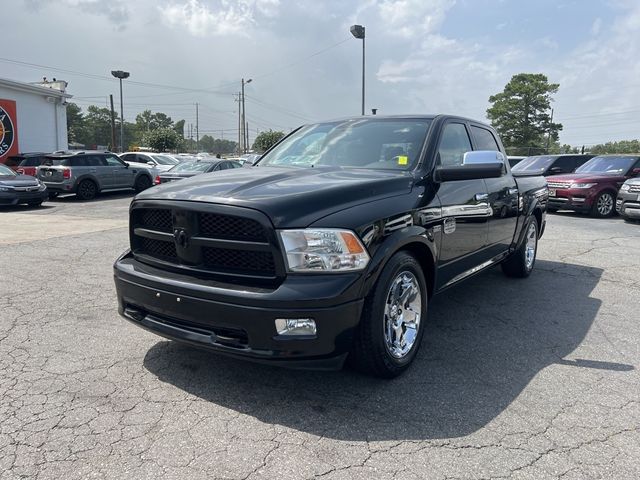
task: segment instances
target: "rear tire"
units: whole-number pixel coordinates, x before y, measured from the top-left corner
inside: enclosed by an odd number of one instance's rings
[[[551,208],[547,207],[547,212],[550,213],[555,213],[559,210],[556,208]]]
[[[525,278],[530,275],[534,267],[537,254],[538,236],[538,225],[535,217],[530,217],[525,225],[525,236],[522,243],[515,252],[501,263],[501,267],[505,276],[516,278]]]
[[[376,284],[366,298],[360,322],[357,329],[353,347],[349,359],[350,363],[358,370],[382,378],[393,378],[403,373],[413,361],[419,349],[423,336],[427,315],[427,291],[425,278],[420,263],[408,252],[397,252],[385,265]]]
[[[145,175],[141,175],[136,179],[135,183],[134,190],[138,193],[151,187],[152,185],[151,179],[147,176]]]
[[[97,193],[97,185],[91,180],[82,180],[77,187],[77,191],[76,195],[80,200],[86,201],[94,199]]]
[[[54,199],[58,197],[59,196],[59,192],[49,192],[49,199]]]
[[[603,218],[612,216],[615,212],[615,199],[614,194],[608,191],[606,191],[599,194],[593,204],[591,213],[594,217]]]

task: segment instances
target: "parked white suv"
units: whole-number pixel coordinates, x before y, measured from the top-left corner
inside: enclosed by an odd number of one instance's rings
[[[127,163],[133,166],[146,166],[154,169],[158,172],[163,172],[168,170],[180,162],[170,156],[161,153],[141,152],[126,152],[120,155],[120,158]]]

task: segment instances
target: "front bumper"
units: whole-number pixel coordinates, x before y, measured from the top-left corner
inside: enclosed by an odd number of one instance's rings
[[[16,191],[0,192],[0,205],[13,205],[22,204],[47,200],[49,196],[49,193],[46,188],[45,190],[38,190],[29,192],[23,191]]]
[[[616,203],[616,209],[619,214],[625,217],[636,219],[640,219],[640,193],[631,193],[619,192]]]
[[[595,196],[591,189],[567,189],[549,188],[550,191],[548,201],[548,208],[552,210],[571,210],[584,213],[588,212],[591,210]]]
[[[136,325],[167,338],[206,348],[228,356],[297,368],[336,369],[341,367],[351,347],[353,332],[359,321],[364,300],[358,297],[362,280],[360,274],[320,275],[290,275],[280,285],[273,288],[237,286],[175,274],[141,263],[128,252],[117,260],[113,267],[120,314]],[[276,318],[311,318],[316,322],[317,332],[314,336],[287,337],[276,334],[275,323]]]

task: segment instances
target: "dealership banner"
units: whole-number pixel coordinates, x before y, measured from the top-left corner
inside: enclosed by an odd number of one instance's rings
[[[13,155],[17,155],[19,151],[17,129],[16,102],[12,100],[0,99],[0,163],[4,163],[6,158]]]

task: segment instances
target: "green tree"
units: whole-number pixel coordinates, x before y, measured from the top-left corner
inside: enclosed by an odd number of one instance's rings
[[[176,150],[180,148],[183,139],[173,128],[158,128],[156,129],[150,130],[144,134],[142,141],[143,145],[151,148],[157,151],[162,152],[169,150]]]
[[[84,125],[86,129],[86,136],[81,143],[88,147],[102,146],[111,145],[111,118],[110,110],[106,108],[102,108],[92,105],[87,108],[87,112],[84,118]]]
[[[263,152],[267,150],[272,146],[278,142],[285,136],[284,132],[278,131],[269,130],[260,133],[256,138],[253,145],[253,149],[259,152]]]
[[[215,139],[213,149],[211,153],[220,154],[226,154],[235,152],[237,149],[237,142],[221,139]]]
[[[184,132],[185,120],[183,119],[176,122],[175,121],[174,130],[182,137],[184,137]]]
[[[608,143],[595,145],[589,149],[590,153],[597,154],[609,154],[620,153],[618,154],[636,153],[640,152],[640,140],[621,140],[623,141],[606,142]]]
[[[206,152],[213,152],[215,144],[215,141],[213,137],[206,134],[199,138],[199,145],[198,145],[200,150]]]
[[[67,124],[68,138],[69,142],[75,142],[83,144],[87,137],[87,131],[85,125],[84,117],[81,109],[76,103],[68,103],[66,107],[67,115]]]
[[[491,106],[487,111],[487,116],[500,135],[505,147],[509,149],[509,153],[515,155],[528,154],[532,150],[545,148],[548,134],[551,142],[558,141],[558,132],[563,128],[561,123],[552,123],[550,115],[550,105],[553,100],[552,95],[558,92],[559,84],[549,83],[547,77],[542,74],[520,73],[512,77],[505,87],[503,91],[489,98]]]

